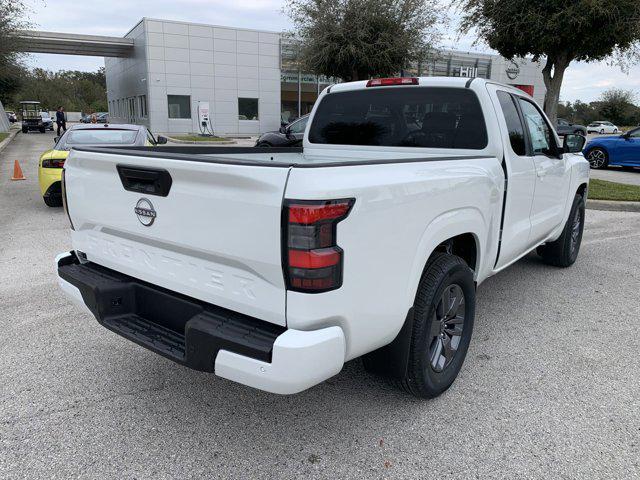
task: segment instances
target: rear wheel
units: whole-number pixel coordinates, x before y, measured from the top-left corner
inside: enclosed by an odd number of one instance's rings
[[[598,169],[606,168],[609,162],[608,153],[603,148],[595,147],[587,153],[587,160],[589,161],[591,168]]]
[[[257,144],[257,147],[272,147],[272,145],[270,143],[266,142],[262,142]]]
[[[570,213],[562,233],[560,237],[555,241],[538,247],[537,252],[546,263],[560,267],[569,267],[576,261],[579,251],[583,234],[585,215],[585,200],[582,195],[577,194],[574,199]]]
[[[460,257],[443,253],[436,253],[430,260],[420,282],[414,305],[414,316],[407,369],[404,378],[399,379],[401,386],[410,393],[420,398],[431,398],[439,395],[449,388],[457,376],[462,366],[471,340],[475,310],[475,288],[472,271]]]
[[[62,205],[62,197],[58,195],[52,195],[48,196],[43,196],[44,203],[49,207],[61,207]]]
[[[602,129],[599,131],[599,135],[600,133],[601,135],[605,133],[604,129]]]

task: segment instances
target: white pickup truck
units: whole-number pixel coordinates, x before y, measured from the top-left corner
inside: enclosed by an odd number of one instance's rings
[[[73,250],[56,257],[60,287],[108,329],[178,363],[266,391],[284,394],[297,393],[339,373],[345,362],[363,356],[366,369],[393,378],[412,395],[430,398],[449,388],[461,368],[472,336],[476,286],[536,248],[543,261],[566,268],[576,261],[582,237],[589,168],[581,153],[585,137],[567,134],[562,144],[541,109],[521,90],[481,79],[447,78],[393,78],[333,85],[322,92],[311,114],[302,149],[192,147],[74,148],[65,165],[63,181],[65,207],[71,223]]]

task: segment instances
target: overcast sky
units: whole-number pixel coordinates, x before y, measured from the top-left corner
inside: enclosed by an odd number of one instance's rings
[[[37,30],[117,36],[122,36],[143,17],[179,20],[218,25],[280,31],[291,27],[288,18],[282,12],[284,0],[170,0],[108,0],[104,1],[52,0],[28,0],[27,4],[31,7],[30,19]],[[587,102],[594,100],[607,88],[615,87],[632,90],[640,97],[640,66],[635,66],[627,73],[621,72],[619,68],[609,66],[604,63],[588,64],[574,63],[566,72],[561,99],[571,101],[578,99]],[[67,56],[43,54],[31,54],[28,59],[28,65],[54,70],[64,69],[93,71],[105,64],[102,57]],[[441,47],[469,51],[490,51],[482,46],[472,46],[473,38],[469,36],[458,37],[455,33],[455,15],[450,30],[441,43]]]

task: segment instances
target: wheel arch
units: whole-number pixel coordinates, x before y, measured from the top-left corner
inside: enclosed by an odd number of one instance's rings
[[[477,280],[478,273],[481,269],[483,259],[484,245],[483,239],[486,231],[485,223],[481,213],[476,208],[465,208],[458,210],[447,212],[437,217],[426,227],[417,249],[415,256],[407,290],[407,305],[413,305],[419,282],[428,265],[430,259],[435,252],[442,251],[460,256],[474,273],[474,279]]]

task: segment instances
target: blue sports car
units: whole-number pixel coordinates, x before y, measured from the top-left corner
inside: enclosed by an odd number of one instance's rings
[[[598,138],[588,142],[583,152],[585,157],[589,162],[592,168],[598,169],[605,168],[609,165],[617,165],[629,167],[640,167],[640,128],[636,128],[621,135],[616,135]]]

